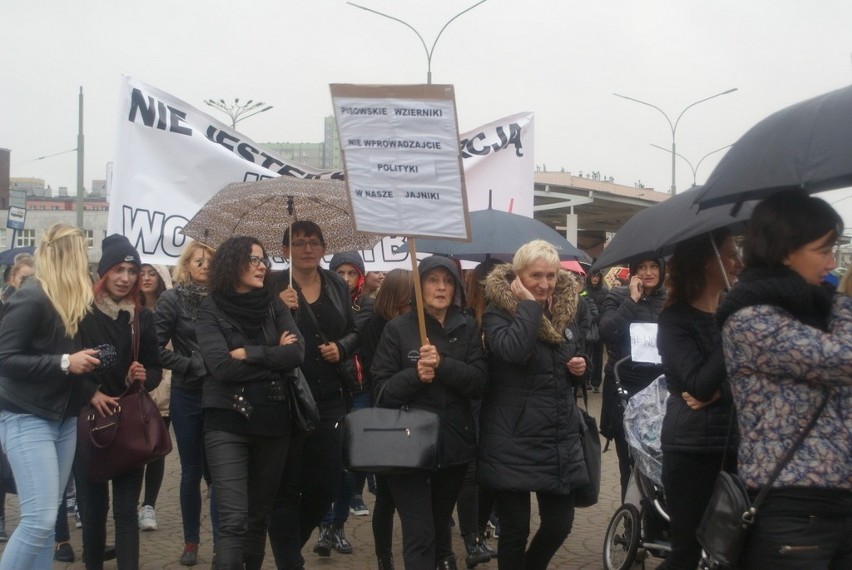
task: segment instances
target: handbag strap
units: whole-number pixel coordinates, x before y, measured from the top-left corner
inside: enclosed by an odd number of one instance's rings
[[[131,322],[131,362],[134,362],[138,360],[140,347],[140,320],[139,309],[134,310],[134,316]]]
[[[753,517],[759,507],[765,499],[773,483],[779,476],[784,467],[788,464],[794,454],[803,443],[806,437],[812,429],[828,403],[828,393],[824,393],[823,399],[820,405],[811,418],[806,426],[800,432],[795,442],[778,463],[770,474],[768,482],[761,489],[749,510],[749,514]]]

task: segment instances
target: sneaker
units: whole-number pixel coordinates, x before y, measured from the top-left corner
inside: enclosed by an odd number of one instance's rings
[[[66,507],[69,512],[73,512],[76,507],[76,495],[68,495],[66,498]]]
[[[186,543],[184,550],[180,558],[179,563],[184,566],[195,566],[198,562],[198,544]]]
[[[57,545],[55,551],[54,556],[54,560],[60,562],[74,562],[76,558],[74,551],[69,542],[64,542]]]
[[[145,504],[140,510],[138,516],[138,520],[139,528],[144,531],[150,531],[157,530],[158,527],[154,507]]]
[[[75,506],[74,512],[75,524],[75,528],[82,528],[82,522],[81,517],[79,512],[79,508]]]
[[[355,495],[352,500],[350,510],[351,513],[356,516],[365,516],[369,515],[369,511],[363,500],[362,495]]]

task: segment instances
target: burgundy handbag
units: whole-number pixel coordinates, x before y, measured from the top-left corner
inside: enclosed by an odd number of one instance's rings
[[[119,405],[112,416],[102,417],[92,405],[85,406],[78,417],[77,442],[77,452],[86,467],[89,478],[96,482],[105,482],[115,477],[163,457],[172,451],[171,438],[159,411],[153,400],[139,381],[131,381],[129,386],[118,399]],[[137,359],[139,347],[139,318],[137,313],[132,324],[132,335],[131,362]]]

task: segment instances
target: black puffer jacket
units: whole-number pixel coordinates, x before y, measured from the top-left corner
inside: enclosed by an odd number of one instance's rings
[[[657,342],[664,368],[669,392],[662,433],[662,447],[664,451],[681,451],[701,453],[719,452],[724,450],[733,407],[732,396],[728,384],[722,347],[721,332],[715,322],[715,315],[701,311],[684,302],[679,302],[666,308],[660,315]],[[687,392],[700,401],[709,401],[717,391],[721,391],[721,399],[696,411],[689,408],[681,394]],[[738,444],[735,427],[730,447],[734,453]]]
[[[510,291],[508,278],[511,266],[496,267],[486,279],[486,299],[489,305],[483,317],[486,347],[489,353],[489,381],[482,404],[477,475],[480,483],[491,489],[524,492],[537,491],[565,495],[589,482],[580,441],[581,416],[573,397],[572,378],[565,363],[577,354],[577,343],[566,341],[563,332],[574,317],[577,300],[573,279],[564,271],[559,272],[550,319],[546,318],[542,305],[531,300],[518,301]]]
[[[377,406],[393,408],[405,405],[434,412],[441,417],[439,469],[468,463],[475,457],[476,435],[471,400],[480,398],[486,381],[486,364],[479,331],[475,319],[462,313],[453,305],[448,311],[443,325],[429,314],[425,315],[427,338],[438,350],[441,359],[432,383],[424,383],[417,377],[416,366],[421,345],[417,317],[414,312],[395,318],[386,324],[373,359],[372,372]],[[462,286],[455,267],[450,260],[431,257],[421,262],[421,274],[439,265],[446,268],[454,275],[457,293]]]
[[[163,367],[172,371],[172,387],[182,389],[200,391],[204,383],[209,377],[199,346],[196,335],[196,319],[188,316],[187,311],[182,308],[178,287],[164,291],[155,305],[155,319],[161,359]],[[173,349],[165,348],[171,340]]]

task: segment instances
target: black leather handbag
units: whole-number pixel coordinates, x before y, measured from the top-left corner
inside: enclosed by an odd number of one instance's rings
[[[300,368],[296,368],[288,373],[287,384],[289,393],[290,409],[294,428],[299,432],[308,434],[314,431],[319,423],[319,413],[316,403],[306,379]]]
[[[602,459],[601,461],[601,441],[596,419],[587,413],[588,406],[587,391],[583,385],[583,399],[587,410],[580,409],[581,417],[581,444],[583,449],[589,483],[575,491],[575,507],[581,508],[594,506],[598,501],[600,492]]]
[[[695,535],[714,567],[734,568],[738,566],[751,528],[755,521],[759,509],[766,497],[773,483],[801,445],[821,414],[827,403],[827,395],[820,406],[799,435],[794,443],[781,459],[770,475],[768,481],[761,489],[752,504],[745,485],[737,475],[722,471],[718,474],[711,497]],[[731,428],[734,414],[732,413]]]
[[[360,409],[346,414],[342,421],[343,466],[351,471],[381,474],[388,474],[418,470],[435,470],[438,466],[438,454],[440,430],[440,417],[434,412],[404,406],[400,408],[385,408],[377,407]],[[380,401],[384,386],[377,395],[376,402]]]

